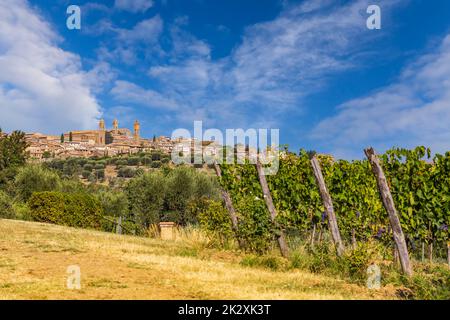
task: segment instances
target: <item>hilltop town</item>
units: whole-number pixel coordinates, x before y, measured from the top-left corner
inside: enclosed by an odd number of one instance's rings
[[[133,131],[127,128],[120,128],[117,118],[113,120],[111,129],[106,128],[105,122],[102,118],[98,124],[98,128],[94,130],[85,130],[69,131],[64,133],[59,136],[55,135],[50,135],[38,132],[30,133],[25,133],[25,139],[28,145],[26,150],[29,156],[29,161],[36,162],[41,162],[50,159],[57,159],[80,158],[125,156],[140,153],[150,153],[153,151],[157,151],[162,154],[170,155],[172,152],[185,155],[198,156],[198,151],[203,159],[218,156],[224,146],[216,141],[202,140],[198,140],[194,138],[187,138],[179,137],[174,139],[164,136],[154,137],[150,139],[141,137],[140,132],[140,123],[136,119],[133,125]],[[234,153],[239,159],[250,158],[254,158],[257,153],[257,149],[241,143],[234,144]],[[0,131],[0,139],[8,134]]]
[[[111,129],[107,129],[105,125],[105,121],[101,119],[96,130],[88,130],[72,131],[61,134],[61,136],[49,135],[41,133],[26,133],[25,138],[29,145],[27,149],[31,160],[41,161],[50,158],[58,158],[83,157],[87,158],[97,156],[97,157],[112,156],[157,150],[169,154],[173,148],[174,143],[170,138],[163,136],[147,139],[140,137],[140,124],[138,120],[134,121],[133,132],[127,128],[120,128],[117,118],[113,121]]]

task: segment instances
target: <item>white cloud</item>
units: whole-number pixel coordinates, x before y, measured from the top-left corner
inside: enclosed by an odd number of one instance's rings
[[[63,50],[58,45],[60,38],[43,18],[31,8],[25,0],[7,1],[1,0],[0,5],[0,124],[4,130],[22,129],[29,131],[45,131],[52,130],[55,134],[69,129],[96,127],[96,118],[100,116],[100,107],[91,91],[90,84],[95,73],[89,75],[82,70],[79,56]]]
[[[146,11],[152,7],[153,5],[153,1],[151,0],[115,0],[115,8],[122,10],[128,11],[134,13],[142,13]]]
[[[111,39],[106,43],[97,50],[98,57],[103,60],[107,60],[113,63],[123,63],[127,65],[134,65],[138,63],[141,56],[152,58],[154,53],[156,57],[163,54],[158,41],[163,31],[164,24],[162,19],[158,14],[153,17],[143,20],[139,22],[131,28],[127,29],[114,26],[111,20],[105,19],[99,21],[87,29],[86,33],[92,35],[101,35],[107,33],[112,34],[106,39]]]
[[[345,5],[337,5],[334,1],[321,0],[286,6],[276,19],[250,26],[244,32],[242,40],[227,57],[217,60],[211,59],[211,47],[206,41],[197,38],[182,29],[189,23],[186,17],[179,17],[170,28],[171,48],[165,55],[167,61],[151,66],[148,75],[159,82],[159,86],[151,91],[166,99],[177,103],[179,113],[186,110],[186,115],[199,114],[226,125],[245,124],[249,126],[253,124],[264,124],[276,125],[278,119],[288,112],[301,112],[304,97],[317,91],[327,84],[327,77],[358,66],[360,55],[376,34],[366,29],[366,9],[369,1],[363,0],[353,1]],[[402,0],[392,1],[381,1],[385,10]],[[326,5],[326,10],[318,10],[322,5]]]
[[[161,109],[168,110],[176,110],[179,106],[177,101],[165,97],[158,92],[154,90],[149,89],[145,89],[132,83],[127,81],[117,80],[114,86],[111,91],[111,93],[117,100],[122,102],[142,104],[151,108]]]
[[[152,44],[156,42],[158,38],[162,31],[163,26],[163,22],[159,15],[157,15],[149,19],[143,20],[138,23],[131,29],[117,29],[118,37],[118,41],[123,41],[129,43],[139,43]]]
[[[410,147],[422,144],[431,147],[434,152],[443,152],[449,150],[450,130],[450,33],[443,40],[433,53],[427,53],[405,68],[396,82],[367,96],[352,100],[344,103],[338,107],[337,114],[320,122],[314,130],[312,137],[318,140],[325,140],[330,148],[339,149],[344,156],[356,148],[361,148],[372,145],[382,151],[393,146]]]

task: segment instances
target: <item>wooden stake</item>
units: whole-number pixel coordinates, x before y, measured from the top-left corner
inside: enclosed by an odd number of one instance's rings
[[[314,222],[313,227],[311,239],[311,246],[312,248],[314,247],[315,233],[316,229],[316,225]]]
[[[425,244],[426,243],[422,242],[422,250],[421,257],[421,261],[424,262],[425,258]]]
[[[429,262],[432,263],[433,261],[433,242],[431,242],[429,246]]]
[[[256,166],[257,171],[265,202],[270,214],[271,221],[276,225],[276,218],[277,214],[276,209],[274,205],[263,169],[261,164],[258,159]],[[278,245],[279,244],[280,251],[283,257],[289,257],[289,252],[285,236],[283,230],[279,227]]]
[[[230,218],[232,222],[232,228],[236,238],[238,240],[239,246],[240,248],[244,248],[245,244],[242,239],[238,236],[238,220],[236,212],[233,205],[232,200],[229,194],[225,189],[221,188],[220,187],[221,194],[230,217]],[[222,176],[220,166],[216,163],[218,162],[214,162],[214,166],[216,173],[216,174],[219,178]]]
[[[399,260],[399,253],[396,247],[397,246],[394,246],[393,251],[393,257],[395,266],[397,267]]]
[[[118,234],[122,234],[122,216],[120,216],[119,215],[117,224],[116,229],[116,233]]]
[[[351,241],[352,239],[352,245],[353,249],[356,249],[357,245],[355,231],[355,229],[352,229],[352,236]]]
[[[384,206],[389,216],[390,224],[392,228],[394,240],[398,251],[402,270],[406,275],[411,276],[412,274],[412,269],[405,239],[400,222],[390,190],[384,173],[377,156],[373,148],[369,148],[364,150],[367,157],[371,165],[373,173],[376,179],[380,195]]]
[[[328,192],[322,173],[321,169],[320,164],[316,156],[313,156],[311,160],[312,167],[319,190],[328,219],[328,223],[331,233],[333,242],[335,246],[338,256],[342,256],[344,249],[339,230],[331,198]]]
[[[447,261],[449,268],[450,266],[450,241],[448,242],[447,243]]]

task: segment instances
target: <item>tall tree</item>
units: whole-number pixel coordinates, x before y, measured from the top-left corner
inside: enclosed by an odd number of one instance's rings
[[[20,131],[15,131],[11,133],[11,134],[0,140],[0,170],[15,166],[19,166],[24,165],[28,156],[26,149],[28,145],[25,138],[25,133]]]
[[[64,144],[64,138],[65,140],[64,135],[65,134],[61,134],[60,140],[62,144],[63,142]]]

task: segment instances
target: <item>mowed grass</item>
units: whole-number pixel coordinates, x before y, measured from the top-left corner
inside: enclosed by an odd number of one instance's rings
[[[163,241],[155,239],[119,235],[38,223],[0,219],[0,299],[395,299],[395,289],[386,288],[375,291],[337,279],[297,270],[280,272],[242,266],[240,262],[245,255],[241,253],[207,248],[198,240]],[[69,265],[78,265],[81,270],[81,290],[66,289],[67,269]]]

